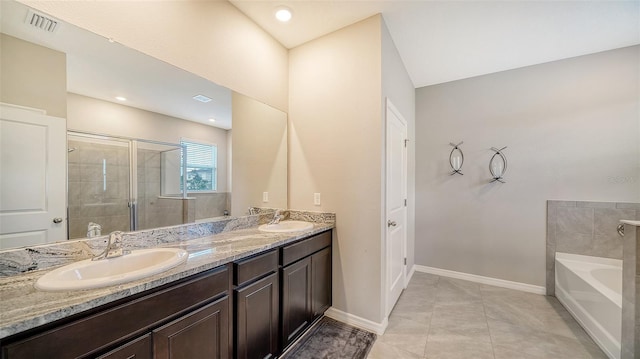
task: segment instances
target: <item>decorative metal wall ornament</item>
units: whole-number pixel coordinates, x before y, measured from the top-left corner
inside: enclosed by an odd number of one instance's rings
[[[493,179],[489,182],[492,183],[497,181],[503,183],[507,183],[503,180],[503,176],[506,172],[507,168],[507,161],[506,157],[502,151],[507,148],[506,146],[499,149],[493,147],[490,149],[496,152],[491,158],[489,165],[489,169]]]
[[[463,175],[461,171],[462,166],[464,161],[464,157],[463,153],[459,147],[464,141],[456,144],[450,142],[450,144],[453,148],[450,153],[449,159],[450,165],[453,170],[450,175],[458,174]]]

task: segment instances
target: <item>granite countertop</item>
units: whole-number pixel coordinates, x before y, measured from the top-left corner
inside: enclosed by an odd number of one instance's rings
[[[139,280],[109,287],[88,290],[59,292],[47,292],[36,290],[34,286],[36,280],[52,269],[40,270],[18,275],[0,278],[0,339],[30,329],[100,306],[104,304],[172,282],[281,245],[334,228],[334,223],[314,223],[314,227],[308,231],[287,233],[269,233],[261,232],[255,227],[230,231],[208,236],[166,244],[161,246],[185,249],[189,254],[187,262],[162,273]]]

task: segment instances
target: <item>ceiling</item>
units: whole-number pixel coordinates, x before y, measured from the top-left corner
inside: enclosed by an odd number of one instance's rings
[[[416,88],[593,53],[640,44],[640,1],[515,1],[434,1],[406,0],[368,1],[364,0],[344,1],[316,0],[312,1],[290,0],[230,0],[231,3],[253,20],[287,48],[293,48],[304,43],[381,12],[408,72]],[[275,20],[273,15],[277,7],[284,5],[293,10],[293,19],[286,24]]]
[[[381,12],[415,87],[420,87],[633,45],[640,43],[640,1],[452,1],[390,0],[384,1],[274,0],[229,0],[287,48],[292,48]],[[226,129],[231,128],[231,91],[187,72],[64,22],[55,34],[44,33],[25,25],[28,7],[15,1],[0,1],[2,15],[0,29],[4,33],[67,53],[68,91],[113,102],[116,95],[127,97],[126,105]],[[283,5],[292,9],[294,17],[289,23],[279,23],[273,15],[277,7]],[[192,100],[199,93],[214,99],[206,104]],[[214,124],[208,118],[216,118]]]
[[[146,110],[225,129],[230,129],[232,125],[231,106],[231,91],[193,74],[149,56],[62,21],[55,33],[49,33],[31,26],[25,23],[29,7],[14,1],[0,1],[1,20],[0,25],[1,32],[18,38],[66,53],[67,57],[67,91]],[[192,98],[197,95],[205,95],[213,100],[206,103],[198,102]],[[119,102],[115,96],[122,96],[128,99],[124,102]],[[208,121],[213,118],[215,122]]]

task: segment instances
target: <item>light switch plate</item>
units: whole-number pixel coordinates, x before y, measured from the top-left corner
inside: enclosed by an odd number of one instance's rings
[[[268,202],[269,198],[268,200],[269,195],[268,197],[268,192],[263,192],[263,199],[262,199],[264,203]]]
[[[321,205],[321,194],[319,193],[314,193],[314,205],[318,206]]]

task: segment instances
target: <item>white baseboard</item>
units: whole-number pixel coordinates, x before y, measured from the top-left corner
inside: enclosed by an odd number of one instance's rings
[[[441,276],[465,280],[483,284],[491,285],[499,287],[511,289],[543,295],[546,295],[546,288],[542,286],[538,286],[529,284],[488,277],[460,272],[437,268],[419,265],[414,265],[413,270],[420,272],[433,274]]]
[[[386,317],[382,323],[378,323],[353,315],[334,308],[335,307],[331,307],[323,314],[328,317],[336,320],[377,334],[382,335],[386,329],[388,325],[388,320]]]
[[[416,270],[416,265],[413,265],[410,270],[407,276],[405,284],[405,289],[406,287],[410,281]]]

